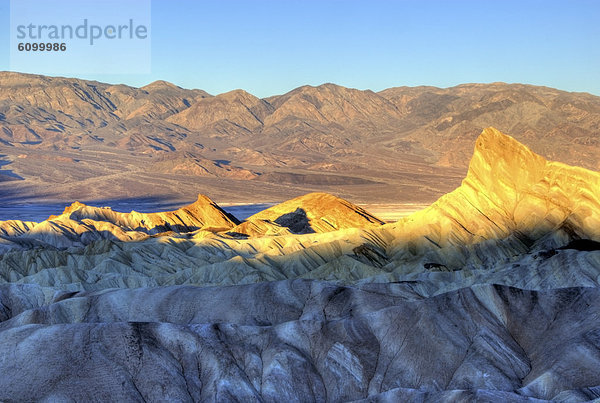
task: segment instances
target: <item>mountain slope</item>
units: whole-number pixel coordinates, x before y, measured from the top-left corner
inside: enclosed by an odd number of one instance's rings
[[[292,233],[300,234],[307,233],[322,233],[351,228],[363,228],[381,225],[385,223],[360,207],[332,195],[323,193],[311,193],[287,201],[262,211],[248,218],[241,224],[231,231],[249,235],[258,235],[277,230],[272,226],[286,228]]]
[[[10,174],[0,174],[0,198],[10,190],[26,196],[51,198],[62,202],[77,199],[98,199],[98,195],[110,192],[114,198],[169,194],[176,201],[192,200],[199,189],[227,202],[265,202],[259,196],[268,194],[268,201],[275,202],[312,192],[336,193],[356,203],[430,203],[459,185],[467,169],[474,141],[485,127],[494,126],[550,159],[595,170],[600,169],[600,144],[597,139],[600,120],[600,97],[522,84],[467,84],[445,89],[432,87],[392,88],[375,93],[328,84],[300,87],[285,94],[260,99],[242,90],[212,96],[200,90],[187,90],[161,80],[140,88],[73,79],[0,72],[0,153],[5,163],[10,163]],[[203,161],[226,161],[229,166],[248,171],[254,175],[191,175],[183,182],[181,175],[160,175],[145,168],[160,160],[189,152]],[[203,171],[192,161],[186,161],[188,171]],[[262,183],[253,184],[246,181],[257,179]]]
[[[352,401],[471,400],[494,401],[587,401],[600,396],[600,326],[595,319],[600,313],[600,173],[545,160],[509,136],[489,127],[478,137],[469,170],[462,184],[426,209],[392,224],[385,224],[350,203],[331,195],[316,192],[267,209],[238,226],[207,198],[200,196],[196,203],[171,213],[119,213],[76,203],[43,223],[0,221],[0,373],[0,399],[5,400],[112,400],[277,400]],[[211,219],[223,224],[221,231],[206,227]],[[248,232],[240,236],[244,223]]]
[[[173,211],[150,213],[141,213],[134,211],[127,213],[114,211],[109,207],[95,207],[76,202],[65,208],[64,212],[57,216],[51,216],[46,220],[40,223],[13,221],[0,222],[0,237],[22,247],[33,246],[51,246],[61,248],[86,245],[104,239],[119,241],[137,241],[147,239],[149,235],[169,233],[175,234],[192,232],[200,230],[217,232],[233,228],[239,221],[234,217],[223,210],[207,197],[199,194],[197,201],[192,204]]]
[[[490,285],[470,288],[427,299],[405,300],[406,288],[394,283],[346,287],[323,282],[295,280],[228,287],[170,287],[63,294],[54,302],[43,306],[43,292],[38,286],[3,288],[14,297],[5,302],[9,310],[0,325],[0,367],[5,375],[0,378],[0,396],[3,400],[71,398],[77,400],[113,399],[118,400],[235,400],[254,401],[267,400],[354,401],[359,399],[391,401],[500,401],[523,402],[535,399],[586,401],[597,397],[600,383],[597,335],[600,327],[592,319],[600,308],[599,289],[580,288],[539,292]]]
[[[397,253],[402,253],[418,244],[426,247],[434,244],[436,248],[479,243],[489,240],[516,237],[521,244],[528,246],[548,234],[560,231],[564,232],[571,238],[578,238],[600,240],[600,173],[555,162],[549,162],[512,138],[488,127],[477,140],[474,153],[466,178],[458,189],[444,196],[431,206],[393,225],[402,236],[396,239]],[[413,239],[407,246],[401,244],[407,237]]]
[[[339,129],[353,126],[364,129],[380,129],[395,124],[399,116],[396,107],[384,98],[370,91],[362,91],[331,84],[324,84],[316,87],[310,86],[304,86],[291,91],[283,95],[269,98],[270,103],[274,106],[274,111],[265,121],[266,131],[280,132],[301,122],[308,122],[311,126],[322,125],[331,129]]]
[[[173,116],[169,117],[168,121],[180,125],[189,129],[210,129],[227,132],[228,129],[241,130],[240,134],[249,133],[261,127],[263,123],[263,119],[272,112],[273,108],[270,104],[242,90],[237,90],[218,95],[215,97],[202,99],[195,103],[187,109]]]
[[[378,93],[405,113],[405,118],[413,127],[407,131],[406,140],[419,142],[427,149],[435,153],[438,164],[452,166],[466,166],[471,156],[471,143],[485,127],[493,126],[503,132],[510,133],[521,142],[551,159],[600,171],[598,132],[600,106],[599,97],[584,93],[570,93],[550,88],[518,84],[493,83],[489,84],[466,84],[444,89],[432,87],[402,87],[386,89]]]

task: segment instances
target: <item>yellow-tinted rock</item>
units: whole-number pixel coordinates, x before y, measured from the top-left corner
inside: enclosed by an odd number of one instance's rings
[[[233,231],[250,235],[260,235],[282,233],[277,229],[281,227],[286,228],[292,233],[321,233],[350,228],[363,228],[376,227],[385,223],[362,208],[345,200],[327,193],[309,193],[277,205],[260,212],[248,218],[246,222],[237,227]]]
[[[466,177],[461,186],[454,191],[442,197],[431,206],[391,225],[396,236],[393,249],[398,254],[405,250],[417,255],[434,244],[441,247],[475,244],[490,239],[501,239],[516,233],[535,240],[548,233],[564,226],[572,228],[581,238],[600,239],[600,173],[555,162],[549,162],[509,136],[493,128],[486,128],[477,139],[474,154]]]
[[[59,220],[66,218],[79,221],[85,219],[110,222],[124,229],[144,232],[153,234],[172,230],[176,232],[189,232],[201,229],[209,229],[216,231],[231,229],[238,221],[232,216],[228,214],[206,196],[200,194],[197,200],[192,204],[173,211],[150,213],[141,213],[134,211],[127,213],[116,212],[109,208],[101,208],[88,206],[77,202],[66,208],[62,215],[52,219]]]

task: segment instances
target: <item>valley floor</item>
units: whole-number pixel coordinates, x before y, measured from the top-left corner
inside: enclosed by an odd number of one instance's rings
[[[311,193],[273,205],[231,205],[224,209],[202,194],[195,202],[170,212],[126,212],[74,203],[42,221],[0,220],[0,401],[216,401],[297,402],[550,401],[584,402],[600,397],[600,173],[545,160],[511,138],[490,127],[478,138],[470,169],[460,187],[423,209],[421,205],[373,204],[362,207],[328,193]],[[251,215],[241,222],[229,212]]]

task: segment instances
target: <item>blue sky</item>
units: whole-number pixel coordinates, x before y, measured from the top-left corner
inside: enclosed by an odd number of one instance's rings
[[[83,78],[141,86],[158,79],[166,80],[187,88],[200,88],[214,94],[240,88],[262,97],[284,93],[300,85],[332,82],[349,87],[377,90],[397,86],[432,85],[446,87],[468,82],[519,82],[553,87],[570,91],[582,91],[600,95],[600,1],[471,1],[388,0],[356,1],[310,0],[230,1],[152,0],[151,73],[114,75],[104,74],[73,74]],[[9,70],[9,0],[0,0],[0,70]],[[27,72],[36,73],[40,67],[32,66]]]

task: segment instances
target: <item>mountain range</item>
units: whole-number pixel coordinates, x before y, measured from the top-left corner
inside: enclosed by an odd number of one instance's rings
[[[347,88],[333,84],[299,87],[287,93],[261,99],[240,89],[214,96],[200,90],[187,90],[161,80],[140,88],[75,79],[0,72],[0,184],[3,199],[26,197],[48,200],[103,200],[109,197],[131,198],[152,195],[189,203],[199,193],[209,194],[219,202],[250,202],[281,201],[310,192],[330,192],[357,203],[429,203],[458,186],[467,169],[473,142],[485,127],[494,126],[551,159],[595,170],[600,169],[600,97],[522,84],[465,84],[450,88],[422,87],[396,87],[377,92]]]
[[[15,203],[46,203],[54,209],[47,219],[0,221],[0,401],[463,401],[589,401],[600,397],[600,249],[600,97],[520,84],[466,84],[451,88],[401,87],[372,92],[328,84],[300,87],[285,94],[260,99],[240,89],[215,96],[160,81],[138,88],[75,79],[0,72],[0,208]],[[261,203],[263,210],[238,218],[220,206],[229,203]],[[383,205],[393,209],[424,208],[396,221],[377,216]],[[138,200],[161,200],[171,211],[147,212]]]

